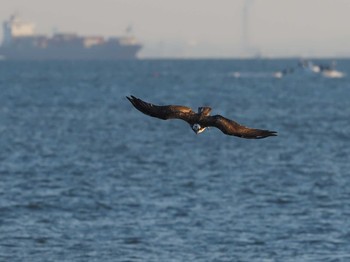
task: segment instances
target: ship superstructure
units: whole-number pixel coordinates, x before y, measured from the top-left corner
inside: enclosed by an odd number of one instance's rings
[[[138,42],[136,38],[128,34],[124,36],[107,38],[100,36],[81,36],[75,33],[56,33],[51,37],[44,35],[35,34],[35,28],[34,24],[21,21],[18,17],[13,15],[8,20],[3,23],[3,41],[0,50],[0,55],[7,60],[108,60],[131,59],[135,59],[137,52],[143,47]]]

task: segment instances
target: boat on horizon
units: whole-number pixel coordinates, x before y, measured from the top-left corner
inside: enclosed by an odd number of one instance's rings
[[[0,57],[6,60],[130,60],[137,59],[137,54],[142,47],[135,37],[131,36],[130,32],[123,36],[106,38],[102,36],[81,36],[76,33],[56,33],[51,37],[45,35],[35,34],[33,23],[23,22],[17,15],[12,15],[9,19],[3,22],[3,41],[0,47]]]

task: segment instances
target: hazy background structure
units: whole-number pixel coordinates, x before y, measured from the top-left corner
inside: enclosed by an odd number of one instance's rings
[[[226,58],[263,56],[261,57],[288,57],[292,56],[319,57],[339,57],[350,56],[350,31],[348,27],[350,23],[350,1],[344,0],[234,0],[205,1],[195,0],[180,0],[176,1],[162,0],[95,0],[89,1],[77,0],[73,1],[63,0],[57,1],[35,0],[28,1],[22,0],[2,0],[0,14],[0,20],[3,21],[16,12],[23,20],[34,22],[38,33],[49,34],[59,31],[66,32],[76,32],[80,34],[93,35],[100,34],[105,36],[118,35],[131,31],[144,45],[139,57],[166,57],[183,58],[211,57]]]

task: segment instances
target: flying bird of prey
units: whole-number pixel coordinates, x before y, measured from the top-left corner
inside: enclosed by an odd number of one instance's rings
[[[241,125],[234,121],[226,118],[220,115],[210,115],[211,109],[210,107],[199,107],[197,113],[188,107],[176,105],[169,105],[161,106],[148,103],[133,96],[127,98],[136,109],[149,116],[165,120],[170,119],[180,119],[186,121],[197,135],[209,127],[215,127],[221,130],[224,134],[249,139],[259,139],[271,136],[277,136],[277,132],[273,131],[249,128]]]

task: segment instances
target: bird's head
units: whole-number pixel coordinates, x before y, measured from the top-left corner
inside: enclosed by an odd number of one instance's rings
[[[196,123],[192,126],[192,130],[197,134],[201,133],[202,132],[206,129],[206,127],[202,127],[197,123]]]

